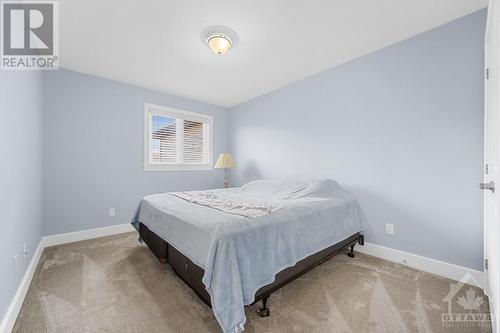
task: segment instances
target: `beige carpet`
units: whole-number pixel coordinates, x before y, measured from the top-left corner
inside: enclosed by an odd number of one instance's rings
[[[130,233],[54,247],[45,249],[13,332],[163,332],[221,332],[211,311],[173,272],[168,265],[160,264],[146,247],[137,243],[137,234]],[[246,332],[491,332],[488,324],[466,323],[454,323],[451,327],[443,326],[441,315],[448,313],[448,303],[443,300],[449,292],[452,281],[359,253],[355,259],[340,254],[272,295],[270,299],[271,317],[261,318],[256,315],[257,305],[247,308]],[[487,299],[480,290],[464,285],[452,299],[451,308],[452,313],[469,314],[488,313]]]

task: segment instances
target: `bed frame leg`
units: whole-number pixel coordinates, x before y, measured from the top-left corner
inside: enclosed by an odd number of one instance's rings
[[[357,244],[355,243],[350,246],[350,251],[346,254],[350,257],[353,258],[355,257],[354,252],[354,246]],[[360,235],[357,241],[360,245],[364,245],[364,235]]]
[[[261,309],[257,310],[257,314],[258,313],[260,317],[266,317],[270,316],[270,310],[267,306],[267,301],[269,297],[269,296],[262,298],[263,307]]]
[[[350,246],[350,250],[348,254],[347,255],[352,258],[356,257],[355,256],[354,253],[354,247],[355,245],[354,244]]]

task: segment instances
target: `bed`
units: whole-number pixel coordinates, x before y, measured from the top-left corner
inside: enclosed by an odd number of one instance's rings
[[[275,291],[341,251],[349,248],[349,255],[353,256],[354,244],[364,242],[356,201],[333,180],[292,179],[275,181],[267,180],[253,181],[239,188],[154,194],[142,198],[136,223],[141,238],[160,261],[169,263],[177,274],[207,305],[211,306],[216,318],[224,332],[240,332],[244,330],[245,318],[244,306],[263,300],[263,307],[259,310],[260,316],[267,316],[271,313],[267,305],[267,298]]]

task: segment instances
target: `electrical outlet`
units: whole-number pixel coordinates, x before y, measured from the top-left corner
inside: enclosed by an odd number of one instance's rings
[[[115,208],[110,208],[109,211],[109,215],[110,217],[114,217],[116,213]]]
[[[18,269],[18,265],[17,258],[18,260],[18,255],[16,254],[13,259],[13,267],[14,273],[16,273]]]
[[[23,244],[23,251],[24,257],[25,259],[28,254],[27,246],[26,242],[24,243]]]
[[[389,235],[394,235],[394,224],[386,224],[386,234]]]

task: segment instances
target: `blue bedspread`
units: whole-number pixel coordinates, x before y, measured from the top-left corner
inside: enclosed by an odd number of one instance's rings
[[[285,268],[295,265],[299,261],[348,237],[361,230],[357,202],[333,180],[315,180],[295,179],[276,181],[254,181],[240,188],[213,190],[208,197],[218,199],[212,208],[210,202],[201,204],[186,200],[184,196],[163,193],[144,197],[139,208],[138,220],[205,270],[203,281],[211,297],[212,309],[221,327],[224,332],[242,332],[246,321],[244,306],[253,303],[256,290],[273,282],[276,274]],[[236,209],[260,206],[269,207],[268,213],[255,217],[248,217],[231,212]],[[233,206],[225,209],[220,206],[224,201]]]

